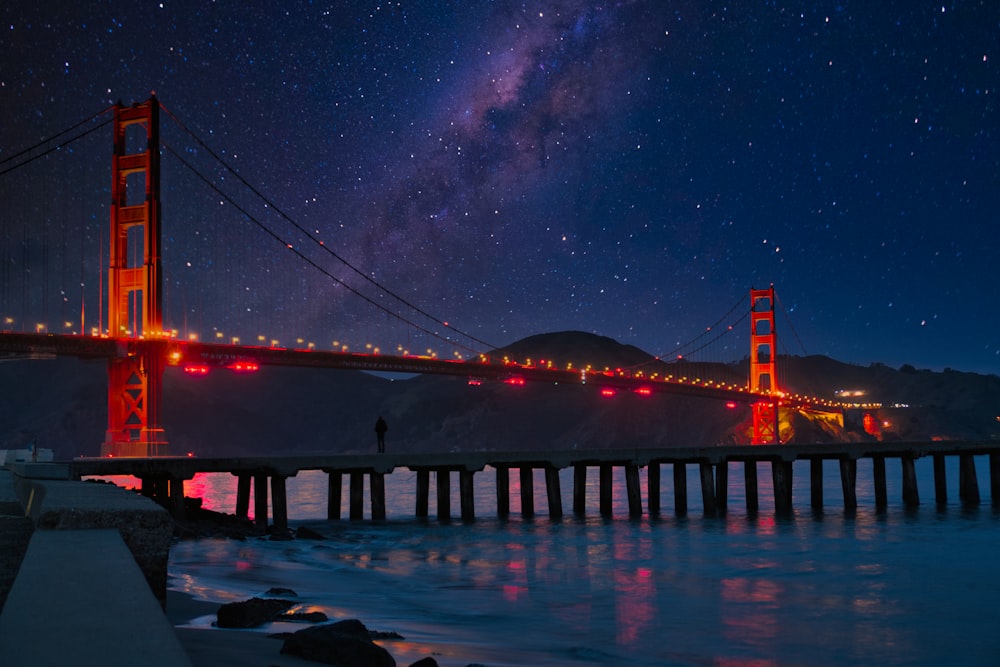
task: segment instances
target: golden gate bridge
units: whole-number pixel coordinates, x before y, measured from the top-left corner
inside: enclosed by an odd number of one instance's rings
[[[159,129],[161,105],[156,97],[127,107],[119,103],[110,108],[113,140],[107,262],[102,271],[98,311],[101,323],[87,332],[84,300],[81,296],[79,330],[66,320],[65,333],[57,333],[41,322],[27,327],[27,315],[17,318],[5,313],[0,328],[0,355],[55,355],[106,359],[108,366],[107,428],[101,456],[168,456],[168,437],[159,418],[164,368],[174,365],[191,374],[204,374],[214,367],[225,367],[236,372],[254,372],[262,365],[273,365],[468,376],[471,382],[494,381],[515,385],[530,382],[585,384],[608,396],[624,390],[642,395],[677,394],[750,404],[753,417],[751,444],[779,444],[779,408],[834,410],[846,406],[832,401],[783,392],[779,382],[774,288],[750,289],[746,310],[735,312],[736,323],[749,320],[749,374],[745,384],[686,374],[678,365],[652,359],[650,364],[632,368],[554,366],[550,360],[515,360],[495,354],[488,344],[447,324],[382,286],[342,258],[321,241],[316,243],[362,278],[434,324],[428,327],[409,319],[336,277],[279,235],[264,226],[190,164],[181,152],[161,142]],[[440,358],[428,348],[427,354],[413,354],[401,344],[394,354],[385,354],[377,347],[368,346],[363,354],[336,343],[328,351],[299,339],[299,347],[280,346],[279,341],[258,335],[258,345],[247,345],[234,335],[227,340],[217,329],[214,343],[164,327],[160,171],[162,151],[170,152],[216,193],[259,226],[286,249],[364,301],[426,334],[463,348],[451,358]],[[0,162],[0,177],[105,126],[107,122],[78,132],[77,136],[45,152],[22,151]],[[706,328],[689,345],[697,352],[735,329],[734,325]],[[4,309],[13,311],[12,278],[8,267],[4,275]],[[306,237],[316,239],[270,201],[264,200]],[[6,250],[5,267],[17,264],[11,250]],[[28,278],[22,278],[22,302],[28,298]],[[231,169],[230,173],[263,198],[254,187]],[[716,336],[708,342],[698,343],[710,331]],[[77,131],[83,122],[57,136]],[[203,150],[212,152],[200,139],[195,139]],[[457,343],[459,336],[472,344]]]

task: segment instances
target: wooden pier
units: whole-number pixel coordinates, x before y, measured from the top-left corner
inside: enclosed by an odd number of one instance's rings
[[[439,520],[451,519],[451,473],[458,474],[461,520],[475,520],[474,477],[490,468],[495,472],[497,517],[510,515],[510,470],[518,470],[521,514],[528,517],[535,515],[534,470],[543,469],[549,518],[560,519],[563,515],[560,469],[573,468],[572,512],[580,517],[588,512],[587,479],[590,469],[598,471],[598,511],[603,517],[612,515],[614,468],[623,468],[629,516],[660,515],[662,466],[672,466],[675,514],[685,515],[688,507],[687,466],[698,466],[703,509],[707,516],[726,513],[730,466],[743,464],[747,513],[759,511],[758,463],[770,465],[775,513],[783,516],[793,512],[793,462],[809,461],[810,507],[823,508],[823,465],[838,465],[845,509],[857,508],[857,468],[860,460],[871,466],[875,509],[887,508],[886,458],[897,458],[901,464],[902,503],[909,508],[921,504],[914,461],[925,456],[932,456],[935,503],[947,503],[946,457],[958,457],[959,499],[967,505],[981,503],[974,456],[988,456],[992,504],[1000,506],[1000,441],[950,441],[936,442],[736,446],[515,452],[471,452],[440,454],[407,454],[323,455],[205,459],[182,457],[77,459],[68,464],[74,478],[111,475],[134,475],[142,481],[142,492],[179,514],[183,512],[183,484],[197,473],[226,472],[235,476],[237,487],[236,515],[248,517],[252,489],[255,520],[262,529],[268,526],[268,489],[271,497],[271,526],[277,530],[288,530],[286,480],[304,470],[320,470],[328,474],[328,520],[342,519],[341,499],[345,475],[349,484],[349,519],[362,520],[365,514],[364,486],[368,477],[370,519],[378,521],[386,519],[385,476],[401,468],[416,473],[415,517],[428,517],[432,472],[436,491],[436,515]],[[644,512],[640,476],[640,469],[646,468],[646,503]]]

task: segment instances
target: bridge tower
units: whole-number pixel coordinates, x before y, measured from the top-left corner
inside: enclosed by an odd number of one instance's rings
[[[145,102],[126,107],[119,102],[114,109],[114,138],[110,216],[110,250],[108,270],[108,336],[119,340],[119,355],[109,361],[108,390],[108,425],[101,456],[155,456],[168,454],[163,429],[159,427],[161,390],[165,359],[165,342],[162,336],[162,272],[160,264],[160,203],[159,104],[155,95]]]
[[[766,289],[750,289],[751,322],[750,385],[750,391],[756,393],[777,393],[775,308],[774,289],[773,283]],[[752,444],[779,444],[778,396],[776,395],[770,400],[759,400],[753,404],[753,429]]]

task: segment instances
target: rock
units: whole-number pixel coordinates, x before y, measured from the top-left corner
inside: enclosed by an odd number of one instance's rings
[[[245,601],[230,603],[221,606],[217,612],[217,620],[216,625],[221,628],[244,628],[255,627],[274,620],[280,614],[295,604],[286,600],[253,598]]]
[[[410,665],[410,667],[439,667],[437,661],[433,657],[427,656],[415,662]]]
[[[286,639],[281,650],[282,654],[294,655],[304,659],[342,667],[395,667],[396,663],[388,651],[372,642],[367,628],[358,620],[350,619],[327,625],[315,626],[298,631]]]
[[[301,526],[296,528],[295,535],[297,539],[322,540],[328,539],[320,533],[308,527]]]

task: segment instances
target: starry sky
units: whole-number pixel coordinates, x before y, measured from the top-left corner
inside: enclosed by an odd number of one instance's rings
[[[109,107],[157,98],[162,102],[164,319],[172,327],[249,342],[259,335],[291,346],[298,335],[327,348],[334,340],[358,351],[371,340],[384,351],[449,347],[425,334],[434,330],[477,350],[549,331],[588,330],[666,357],[721,318],[754,287],[776,286],[780,352],[827,355],[851,363],[1000,373],[1000,311],[995,283],[1000,249],[1000,4],[994,0],[837,2],[619,0],[327,2],[59,2],[41,0],[0,5],[0,161]],[[52,318],[78,319],[81,300],[96,319],[101,252],[106,259],[111,140],[106,128],[0,178],[6,311],[26,310],[17,299],[39,289]],[[746,355],[746,336],[721,345],[735,358]]]

